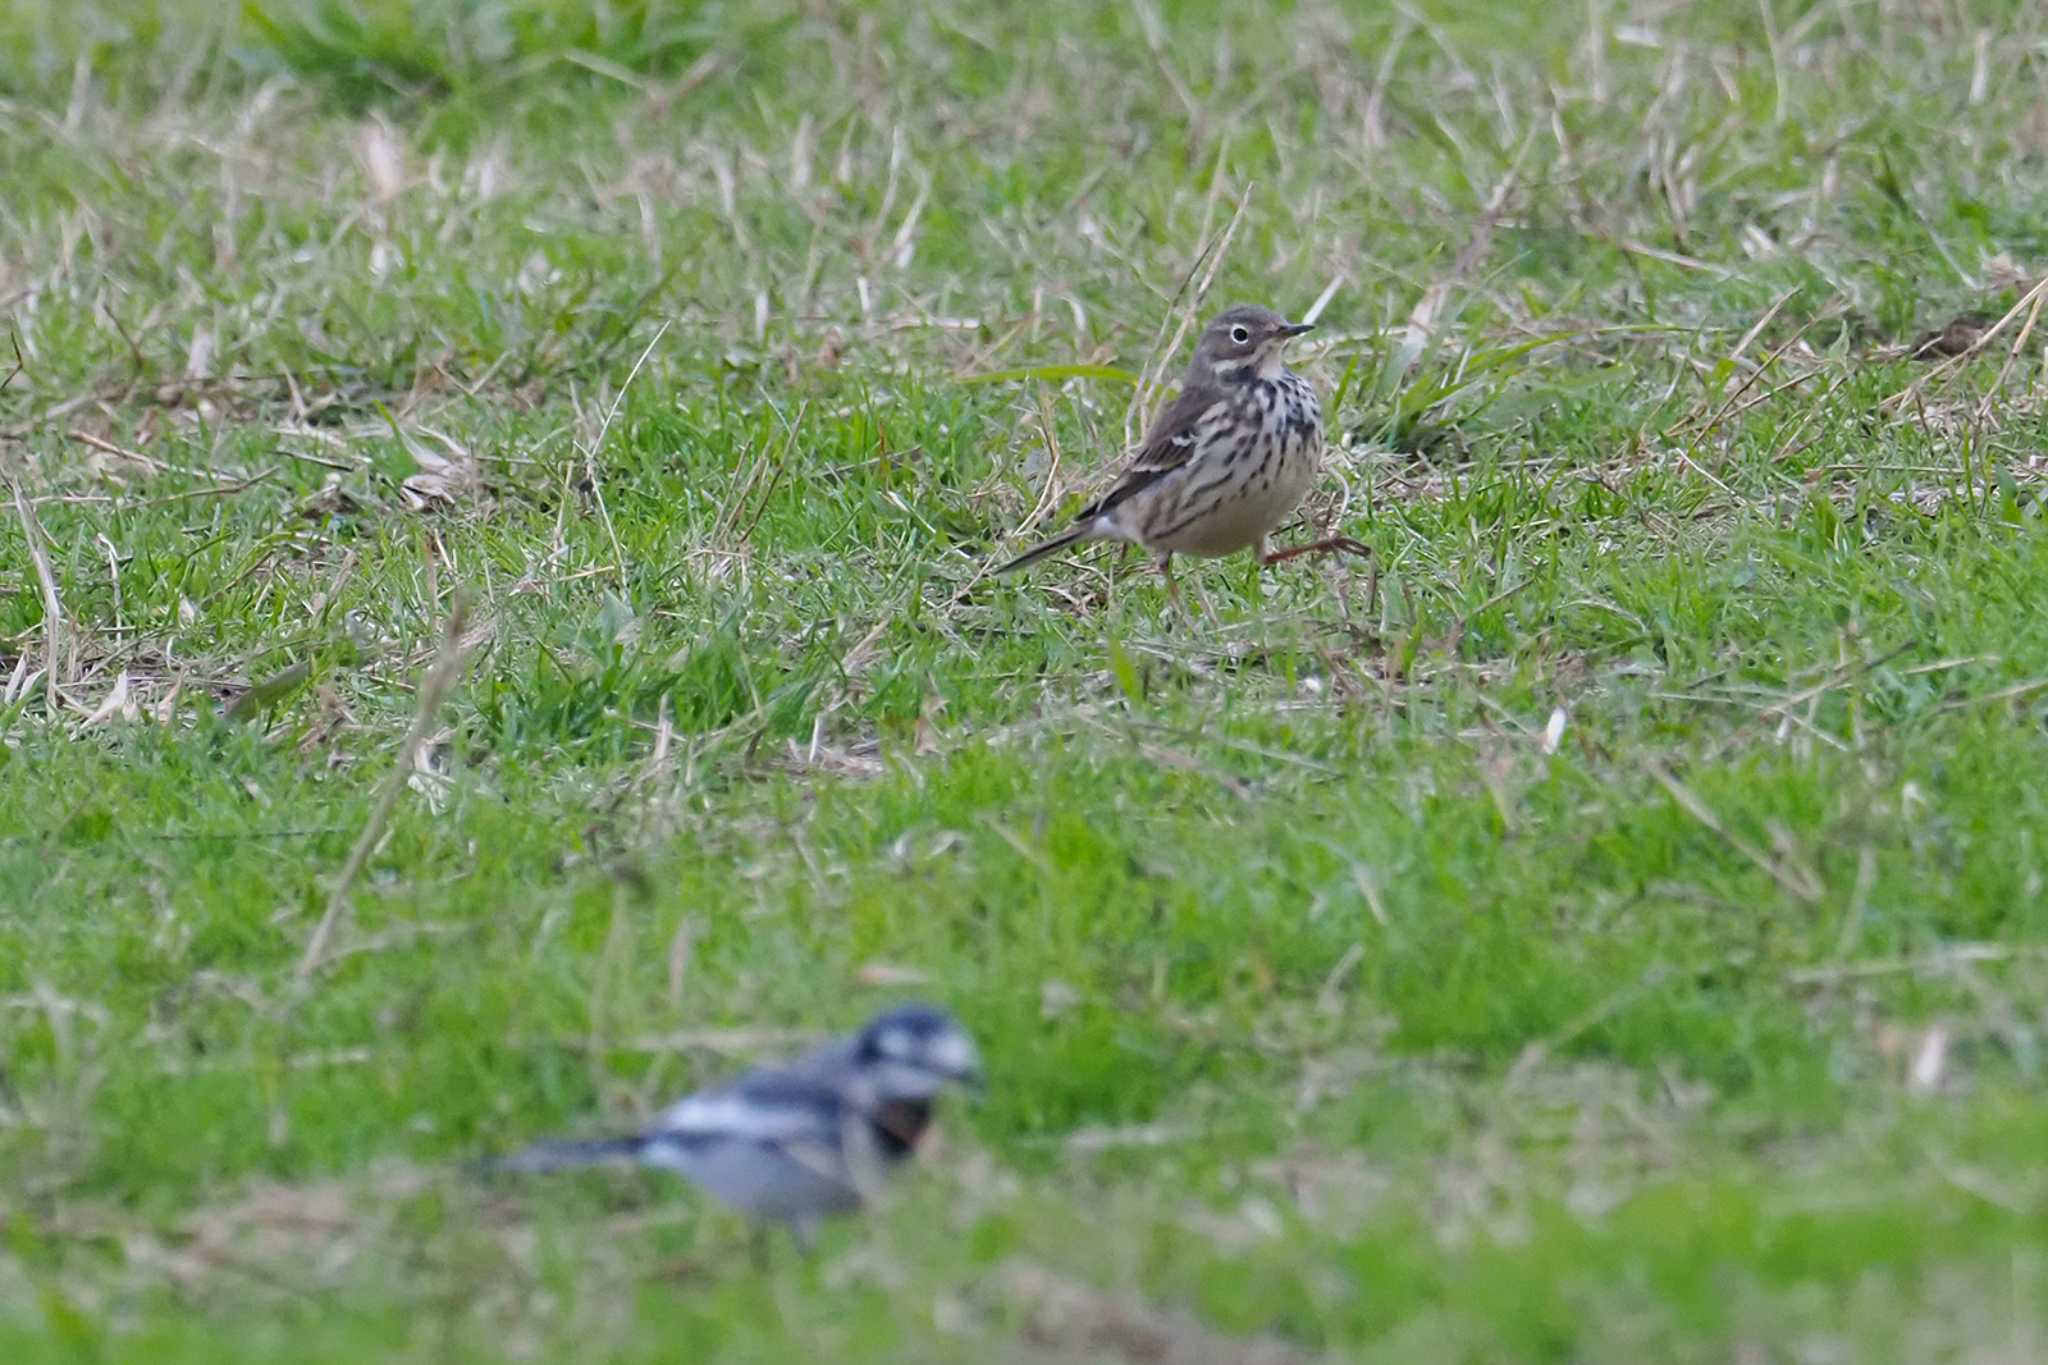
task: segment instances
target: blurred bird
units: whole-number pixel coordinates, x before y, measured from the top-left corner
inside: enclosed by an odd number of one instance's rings
[[[837,1038],[786,1062],[759,1067],[671,1104],[643,1131],[619,1138],[543,1141],[488,1165],[496,1171],[543,1172],[586,1165],[628,1162],[681,1174],[723,1204],[754,1219],[787,1224],[800,1246],[811,1246],[818,1223],[827,1215],[853,1211],[873,1199],[888,1176],[913,1155],[930,1122],[938,1094],[952,1086],[981,1087],[981,1057],[972,1039],[950,1014],[934,1005],[902,1004],[873,1017],[856,1035]]]
[[[1333,537],[1271,552],[1266,537],[1292,513],[1318,477],[1322,443],[1321,406],[1312,384],[1286,367],[1282,354],[1287,341],[1312,329],[1260,306],[1238,306],[1221,313],[1202,334],[1175,399],[1157,416],[1133,458],[1107,493],[1080,511],[1073,526],[995,570],[1007,574],[1076,543],[1110,539],[1139,545],[1151,551],[1175,602],[1179,600],[1169,561],[1175,552],[1214,558],[1253,546],[1262,564],[1273,564],[1305,553],[1337,551],[1368,555],[1368,547],[1348,537]]]

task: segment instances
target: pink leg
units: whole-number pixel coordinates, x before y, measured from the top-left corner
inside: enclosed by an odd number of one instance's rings
[[[1163,577],[1169,599],[1177,610],[1185,614],[1186,610],[1179,593],[1176,581],[1170,566],[1171,553],[1161,553],[1154,563]]]
[[[1315,541],[1261,554],[1260,563],[1270,566],[1308,553],[1344,553],[1367,557],[1372,556],[1370,547],[1355,539],[1344,536],[1334,536]]]

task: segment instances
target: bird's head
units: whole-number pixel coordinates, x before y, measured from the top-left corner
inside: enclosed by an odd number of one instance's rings
[[[1286,342],[1313,329],[1313,323],[1294,323],[1270,309],[1246,305],[1228,308],[1209,324],[1196,348],[1195,369],[1207,369],[1220,380],[1276,376],[1282,367],[1282,352]]]
[[[979,1090],[983,1082],[981,1058],[974,1041],[948,1012],[933,1005],[913,1003],[896,1006],[873,1018],[858,1034],[853,1059],[874,1095],[881,1100],[927,1101],[953,1084]]]

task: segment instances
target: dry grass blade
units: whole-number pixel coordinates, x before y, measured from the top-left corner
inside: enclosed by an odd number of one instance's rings
[[[644,1054],[660,1056],[686,1052],[700,1052],[723,1058],[751,1059],[771,1051],[811,1046],[821,1041],[819,1033],[811,1030],[778,1028],[736,1028],[732,1029],[695,1029],[622,1038],[542,1038],[518,1041],[515,1046],[540,1050],[573,1049],[594,1053]]]
[[[1448,275],[1431,284],[1424,292],[1408,316],[1407,323],[1413,334],[1424,335],[1433,332],[1451,295],[1467,281],[1485,258],[1497,229],[1519,184],[1520,173],[1534,142],[1534,130],[1523,140],[1507,170],[1492,188],[1469,237],[1454,261]]]
[[[43,603],[46,656],[45,683],[46,714],[52,719],[57,715],[59,702],[58,680],[60,671],[63,631],[62,609],[48,553],[45,535],[30,500],[24,495],[18,482],[10,472],[6,478],[38,582]]]
[[[2023,294],[2006,313],[1980,334],[1972,345],[1947,359],[1880,403],[1879,412],[1888,414],[1909,402],[1915,401],[1930,384],[1951,374],[1959,367],[1980,353],[2017,318],[2024,312],[2030,317],[2027,326],[2012,346],[2015,354],[2024,343],[2043,298],[2048,295],[2048,276],[2044,276]]]
[[[715,521],[705,543],[714,547],[728,545],[735,550],[744,544],[765,511],[789,464],[802,431],[809,404],[807,397],[799,406],[794,418],[784,416],[780,407],[771,402],[770,407],[784,427],[785,437],[772,466],[766,446],[758,451],[744,479],[740,480]]]
[[[1980,403],[1976,419],[1981,423],[1989,420],[1993,403],[2004,387],[2015,364],[2034,332],[2042,311],[2044,295],[2038,287],[2030,293],[2033,301],[2018,335],[2011,345],[1996,377]]]
[[[1317,323],[1330,302],[1346,281],[1347,276],[1341,272],[1332,277],[1328,283],[1306,311],[1300,315],[1298,321],[1310,324]]]
[[[1735,408],[1736,403],[1771,370],[1772,366],[1797,343],[1814,324],[1814,320],[1809,320],[1796,329],[1792,337],[1768,353],[1762,361],[1754,365],[1747,376],[1726,394],[1719,406],[1709,411],[1707,399],[1703,398],[1698,409],[1680,425],[1697,425],[1697,433],[1688,448],[1694,451],[1705,437],[1727,420]],[[1801,291],[1795,287],[1781,293],[1738,341],[1727,357],[1729,364],[1739,364],[1747,349],[1790,300]],[[1772,395],[1784,388],[1803,381],[1807,376],[1802,375],[1770,390]]]
[[[595,465],[596,457],[603,447],[625,397],[650,355],[669,329],[670,323],[665,320],[637,359],[606,413],[595,437],[585,452],[586,473],[599,514],[615,556],[614,569],[615,579],[623,590],[626,582],[623,564],[623,551],[605,500]]]
[[[1316,1358],[1287,1342],[1271,1337],[1235,1337],[1218,1332],[1187,1313],[1151,1304],[1134,1295],[1107,1293],[1028,1261],[1007,1261],[995,1274],[1006,1298],[1026,1307],[1025,1336],[1045,1348],[1086,1353],[1080,1357],[1099,1361],[1170,1362],[1181,1365],[1301,1365]]]
[[[1180,347],[1226,256],[1256,187],[1254,183],[1247,183],[1226,226],[1202,248],[1176,291],[1135,390],[1124,421],[1124,447],[1128,450],[1136,439],[1138,423],[1145,419],[1164,381],[1164,374]],[[1175,325],[1170,337],[1162,340],[1169,322]]]
[[[1655,990],[1665,981],[1667,974],[1660,968],[1653,967],[1641,975],[1638,979],[1594,1004],[1548,1037],[1532,1041],[1525,1046],[1510,1070],[1508,1079],[1511,1085],[1520,1085],[1536,1075],[1546,1063],[1563,1049]]]
[[[1659,762],[1652,760],[1645,762],[1645,768],[1687,813],[1773,879],[1788,894],[1804,904],[1815,904],[1821,899],[1822,891],[1812,873],[1803,869],[1789,869],[1728,829],[1698,795],[1682,783]]]
[[[418,752],[462,670],[469,651],[464,639],[468,610],[466,595],[458,591],[451,603],[437,657],[420,684],[415,715],[394,766],[378,796],[370,816],[335,881],[325,911],[308,944],[295,974],[303,980],[320,967],[348,906],[351,888],[386,828],[395,805],[416,769]]]
[[[1062,452],[1058,441],[1056,424],[1047,387],[1042,383],[1037,386],[1037,417],[1048,458],[1048,470],[1038,498],[1032,510],[1022,523],[1020,529],[1028,531],[1036,528],[1053,507],[1057,494],[1059,468],[1062,462]]]
[[[1869,660],[1842,664],[1832,668],[1819,682],[1766,704],[1757,705],[1757,717],[1725,739],[1713,752],[1717,756],[1730,750],[1756,725],[1773,719],[1797,721],[1796,710],[1829,693],[1848,686],[1861,678],[1868,676],[1918,647],[1919,640],[1910,638]],[[1920,670],[1907,669],[1907,674]]]
[[[2027,697],[2043,690],[2048,690],[2048,677],[2018,683],[1986,694],[1949,700],[1941,703],[1935,708],[1938,714]]]
[[[122,446],[110,440],[73,426],[65,431],[67,437],[100,452],[131,463],[157,476],[168,472],[225,484],[246,484],[247,476],[225,470],[169,465],[142,452]]]
[[[1921,955],[1829,964],[1815,967],[1795,969],[1786,973],[1785,980],[1798,985],[1824,985],[1896,974],[1933,975],[1951,972],[1974,964],[2000,963],[2022,958],[2037,958],[2048,954],[2048,945],[1981,943],[1954,943]]]

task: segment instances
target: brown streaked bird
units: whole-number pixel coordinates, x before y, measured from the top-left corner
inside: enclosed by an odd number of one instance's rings
[[[995,570],[1008,573],[1074,544],[1107,539],[1135,544],[1151,552],[1174,600],[1179,601],[1169,561],[1176,552],[1210,558],[1253,547],[1264,565],[1312,552],[1370,553],[1359,541],[1339,536],[1269,552],[1267,538],[1297,507],[1319,474],[1322,445],[1321,406],[1313,386],[1283,363],[1285,342],[1312,329],[1313,323],[1293,323],[1267,308],[1237,305],[1218,315],[1201,336],[1175,399],[1156,417],[1135,455],[1108,492],[1080,511],[1071,527]]]

